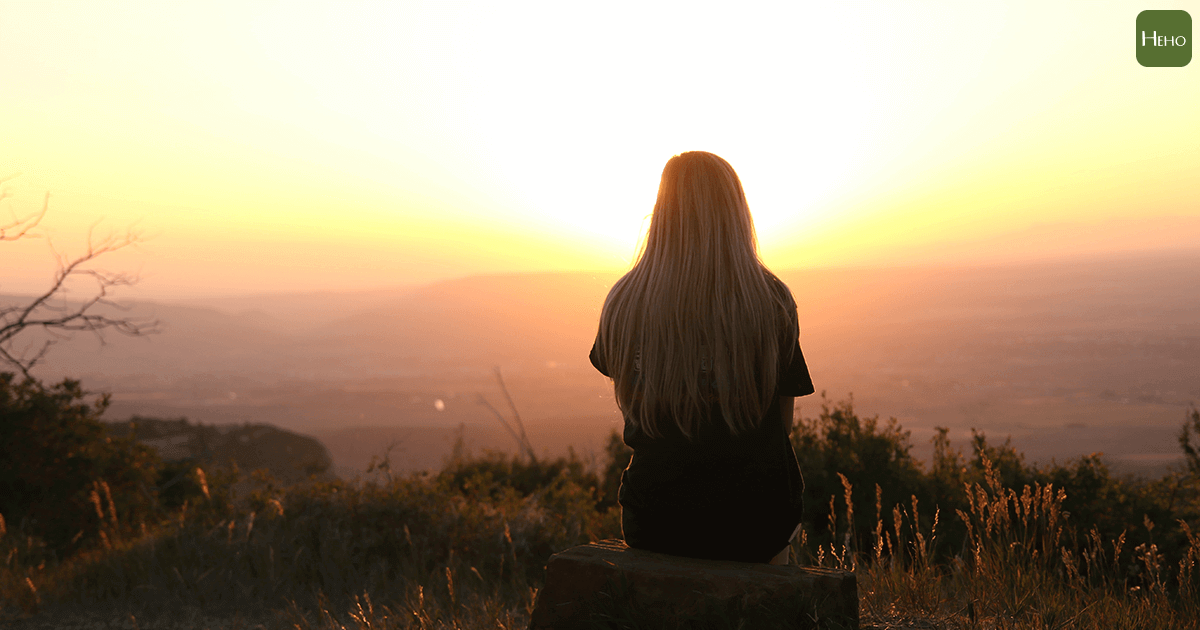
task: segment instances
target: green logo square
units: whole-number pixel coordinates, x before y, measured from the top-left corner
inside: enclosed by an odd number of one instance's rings
[[[1192,22],[1189,14],[1182,10],[1147,10],[1139,13],[1136,19],[1137,40],[1136,47],[1137,62],[1146,67],[1184,67],[1190,62],[1192,54]]]

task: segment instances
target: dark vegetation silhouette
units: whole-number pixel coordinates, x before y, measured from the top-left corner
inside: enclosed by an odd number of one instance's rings
[[[616,489],[630,453],[614,431],[602,461],[589,465],[576,456],[531,459],[524,453],[469,453],[460,441],[440,472],[377,476],[347,482],[311,475],[301,483],[286,483],[268,473],[186,459],[169,462],[135,438],[138,424],[101,424],[107,397],[89,397],[73,380],[50,386],[9,373],[0,380],[0,618],[10,621],[96,612],[148,620],[194,615],[252,616],[269,627],[508,628],[525,625],[548,556],[571,545],[620,535]],[[1191,467],[1152,481],[1113,477],[1098,454],[1048,466],[1030,466],[1008,443],[992,445],[982,433],[972,435],[970,456],[954,448],[944,428],[934,435],[934,458],[928,464],[912,457],[910,435],[895,421],[859,416],[850,399],[824,402],[818,417],[798,419],[791,437],[807,483],[805,533],[793,548],[801,562],[853,568],[859,572],[864,620],[885,624],[920,619],[967,627],[974,623],[1020,627],[1128,627],[1186,627],[1200,620],[1200,601],[1194,583],[1200,545],[1193,532],[1200,516],[1194,440],[1200,413],[1190,409],[1180,440]],[[142,419],[146,438],[180,423]]]
[[[264,424],[251,424],[214,426],[188,422],[186,418],[169,420],[134,416],[127,421],[106,423],[109,433],[115,437],[130,437],[156,448],[166,465],[184,470],[205,467],[235,468],[249,471],[265,469],[281,482],[289,484],[307,480],[313,476],[330,479],[331,458],[325,446],[315,439]]]
[[[36,535],[23,549],[23,553],[41,555],[50,560],[64,558],[95,545],[138,532],[141,524],[154,517],[155,505],[154,487],[161,463],[154,451],[130,438],[111,438],[100,418],[108,404],[108,396],[88,397],[78,382],[68,380],[48,388],[32,378],[18,381],[13,373],[1,373],[0,378],[0,512],[9,528]]]
[[[93,547],[111,548],[113,541],[145,535],[148,528],[201,502],[222,504],[229,498],[209,491],[214,478],[232,482],[242,471],[263,470],[275,483],[288,484],[316,478],[327,479],[331,459],[318,441],[264,425],[217,427],[189,424],[185,419],[165,420],[138,417],[119,423],[101,422],[110,398],[106,395],[88,395],[77,381],[67,380],[52,386],[10,373],[0,373],[0,513],[9,528],[36,534],[29,541],[27,552],[42,553],[51,560],[69,557]],[[175,447],[165,454],[149,445],[166,439]]]
[[[947,428],[935,430],[932,460],[928,466],[912,457],[910,435],[894,418],[881,424],[877,417],[863,418],[854,413],[852,397],[832,404],[823,397],[820,416],[798,421],[791,438],[806,481],[806,526],[821,544],[842,544],[848,540],[852,548],[867,550],[875,539],[878,525],[890,531],[916,517],[913,512],[916,505],[927,506],[920,514],[920,527],[931,528],[936,510],[941,514],[937,543],[930,550],[939,561],[959,556],[969,541],[966,520],[953,517],[972,510],[973,489],[995,481],[1000,487],[1014,490],[1048,488],[1065,493],[1060,505],[1071,524],[1063,547],[1080,554],[1093,534],[1110,541],[1123,540],[1129,549],[1152,547],[1176,564],[1191,544],[1191,531],[1200,520],[1200,498],[1195,453],[1188,454],[1189,469],[1176,471],[1156,480],[1113,476],[1098,453],[1044,466],[1028,465],[1009,441],[993,446],[983,433],[972,431],[970,457],[952,447]],[[1192,408],[1187,417],[1180,440],[1186,448],[1200,421],[1200,412]],[[835,522],[847,505],[877,507],[879,511],[853,511],[853,523]],[[1130,566],[1128,577],[1132,586],[1147,578],[1141,568]],[[895,522],[893,507],[902,505],[904,522]],[[833,531],[840,532],[841,539],[833,540]]]

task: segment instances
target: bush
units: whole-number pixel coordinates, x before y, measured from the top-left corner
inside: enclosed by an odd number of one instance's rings
[[[344,627],[337,610],[349,610],[349,627],[524,627],[548,555],[579,543],[620,535],[619,509],[611,509],[630,451],[615,432],[609,436],[605,466],[592,471],[574,455],[537,461],[497,452],[471,458],[460,445],[439,474],[392,475],[386,458],[374,468],[390,474],[372,481],[280,483],[259,472],[234,501],[235,471],[198,474],[191,459],[158,466],[147,448],[108,435],[98,420],[107,399],[89,402],[75,381],[47,387],[6,377],[0,383],[0,500],[12,528],[35,533],[57,518],[61,532],[71,532],[71,518],[92,526],[69,550],[128,531],[134,514],[165,517],[150,535],[116,541],[110,547],[59,562],[43,562],[19,552],[0,567],[0,613],[10,600],[31,611],[40,599],[90,610],[106,602],[128,614],[156,611],[169,616],[185,605],[226,612],[290,607],[288,627]],[[807,481],[806,527],[811,537],[799,557],[821,560],[815,542],[828,549],[822,559],[836,566],[858,567],[865,617],[875,620],[899,610],[962,621],[978,616],[989,626],[1026,619],[1039,627],[1060,627],[1056,620],[1093,618],[1080,627],[1174,627],[1193,627],[1200,605],[1200,541],[1194,534],[1200,480],[1182,471],[1151,482],[1115,478],[1096,454],[1044,467],[1029,466],[1008,442],[992,447],[983,434],[973,431],[970,457],[953,448],[946,428],[933,436],[934,456],[928,466],[912,457],[910,435],[895,421],[859,417],[849,400],[823,404],[819,417],[799,421],[791,437]],[[32,488],[48,488],[65,497],[35,505],[14,498],[35,496]],[[936,533],[931,526],[935,506],[941,509]],[[14,541],[0,529],[0,545]],[[842,535],[853,524],[849,547]]]
[[[932,497],[921,464],[911,453],[910,434],[892,417],[882,428],[877,417],[861,418],[854,412],[852,396],[831,406],[822,392],[821,414],[816,418],[804,418],[795,423],[791,437],[793,446],[805,480],[805,527],[810,534],[829,535],[836,525],[835,520],[846,498],[851,498],[851,504],[862,506],[878,505],[885,516],[892,506],[909,504],[912,495],[925,502]],[[880,515],[860,512],[853,513],[855,538],[868,541]],[[852,489],[852,497],[846,497],[847,482]]]
[[[510,492],[519,497],[526,497],[553,486],[561,480],[569,481],[589,493],[594,501],[601,499],[601,481],[595,472],[588,470],[572,449],[566,458],[528,461],[524,458],[501,452],[489,451],[478,457],[471,457],[464,454],[459,446],[438,476],[438,481],[453,491],[467,496],[497,499]]]
[[[1179,440],[1191,467],[1154,480],[1114,477],[1098,453],[1040,466],[1027,464],[1008,439],[996,446],[989,443],[984,433],[972,430],[970,457],[952,447],[948,429],[937,427],[933,439],[933,457],[928,467],[911,455],[910,435],[894,418],[882,425],[877,417],[860,418],[854,410],[852,397],[831,405],[823,396],[820,416],[796,422],[791,439],[806,482],[805,529],[817,544],[836,542],[843,545],[847,516],[854,520],[850,541],[860,551],[877,540],[876,527],[889,532],[896,527],[894,510],[898,508],[907,528],[915,515],[919,526],[930,532],[936,510],[940,510],[936,546],[929,552],[943,559],[961,554],[967,541],[966,524],[954,515],[973,511],[965,488],[993,485],[1013,489],[1053,486],[1054,492],[1064,491],[1063,548],[1080,553],[1091,538],[1126,541],[1126,551],[1152,545],[1171,563],[1178,562],[1189,546],[1188,527],[1195,531],[1200,520],[1200,459],[1187,451],[1194,434],[1200,434],[1200,412],[1190,409]],[[851,503],[859,509],[846,510],[847,484],[851,489]],[[913,499],[921,506],[914,516]],[[1143,578],[1131,574],[1130,579],[1136,583]]]
[[[29,377],[18,383],[12,373],[0,373],[0,511],[9,526],[39,539],[55,557],[98,542],[111,544],[113,537],[139,530],[155,510],[155,482],[160,461],[153,450],[130,439],[113,439],[99,419],[109,403],[107,394],[89,402],[78,381],[66,380],[49,388]]]

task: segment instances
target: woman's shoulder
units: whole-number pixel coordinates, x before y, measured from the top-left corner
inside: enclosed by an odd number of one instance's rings
[[[796,304],[793,294],[789,287],[771,271],[764,268],[764,273],[769,283],[782,303],[794,309]]]

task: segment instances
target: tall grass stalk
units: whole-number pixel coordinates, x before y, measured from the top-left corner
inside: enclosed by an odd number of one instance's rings
[[[985,457],[985,483],[967,484],[969,510],[957,512],[968,533],[963,548],[944,554],[935,553],[940,512],[936,510],[928,530],[924,530],[915,496],[909,506],[893,505],[891,527],[887,527],[877,489],[875,538],[857,566],[863,619],[885,626],[911,624],[915,620],[941,627],[996,628],[1200,628],[1200,599],[1197,595],[1196,572],[1200,557],[1200,539],[1181,521],[1188,542],[1183,557],[1175,567],[1168,567],[1154,544],[1142,544],[1126,554],[1124,534],[1115,540],[1104,541],[1095,527],[1077,540],[1064,510],[1065,492],[1050,485],[1028,484],[1019,491],[1004,487]],[[851,564],[840,556],[818,554],[817,560],[835,568]]]
[[[421,629],[516,628],[527,625],[549,554],[591,540],[619,536],[619,510],[599,508],[595,487],[576,483],[568,466],[551,475],[510,466],[494,458],[459,462],[440,475],[393,476],[385,481],[313,483],[283,489],[265,479],[238,501],[225,499],[232,485],[194,473],[202,490],[155,526],[135,530],[120,514],[103,479],[89,482],[87,501],[102,535],[93,546],[67,559],[56,559],[32,531],[0,519],[0,623],[36,622],[42,615],[106,615],[105,619],[136,619],[139,629],[185,623],[215,627],[205,619],[215,616],[238,623],[307,630],[417,628]],[[857,572],[863,620],[877,627],[1018,628],[1200,628],[1200,536],[1181,520],[1182,554],[1164,552],[1160,529],[1148,516],[1136,527],[1109,539],[1096,527],[1077,532],[1067,509],[1068,492],[1055,484],[1038,482],[1008,488],[985,455],[981,481],[963,484],[966,506],[947,518],[942,509],[912,496],[893,505],[884,504],[885,491],[875,483],[873,528],[855,529],[855,516],[873,513],[854,504],[854,488],[848,476],[839,474],[840,491],[830,495],[828,531],[801,528],[792,549],[799,562]],[[505,470],[520,472],[520,483],[497,479]]]
[[[6,563],[0,573],[0,618],[14,619],[38,612],[44,599],[64,613],[104,610],[117,617],[168,618],[185,609],[228,617],[249,615],[264,623],[303,628],[514,628],[526,623],[549,554],[593,539],[620,536],[615,513],[598,512],[594,495],[563,479],[525,497],[504,489],[468,496],[433,477],[414,475],[383,484],[335,482],[293,488],[271,496],[258,496],[230,514],[207,512],[204,505],[185,506],[180,515],[138,539],[115,538],[67,561],[32,566],[19,562],[20,545],[8,545]],[[93,493],[99,517],[107,523],[115,520],[100,484]]]

